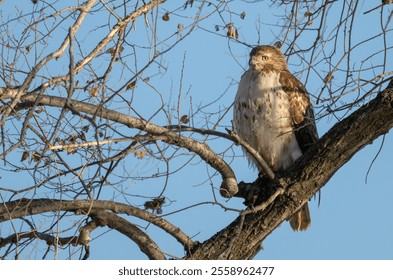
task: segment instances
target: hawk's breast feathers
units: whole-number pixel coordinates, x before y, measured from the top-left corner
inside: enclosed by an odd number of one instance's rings
[[[250,67],[243,75],[240,82],[234,105],[234,129],[239,136],[258,151],[275,171],[286,169],[307,150],[309,146],[317,140],[317,136],[313,111],[309,97],[303,85],[288,71],[286,62],[284,57],[278,49],[268,46],[262,46],[252,49],[250,61]]]

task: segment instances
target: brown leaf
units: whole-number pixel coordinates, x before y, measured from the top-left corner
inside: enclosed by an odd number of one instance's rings
[[[227,32],[227,36],[236,40],[238,39],[238,32],[236,28],[231,24],[227,26],[228,31]]]
[[[188,115],[183,115],[182,117],[181,115],[180,122],[185,124],[189,123],[189,121],[190,119]]]
[[[128,84],[127,83],[126,90],[130,90],[136,87],[136,80],[133,81]]]
[[[277,48],[281,48],[282,44],[282,42],[281,41],[277,41],[272,45]]]
[[[94,87],[89,90],[89,94],[95,97],[96,96],[98,95],[99,89],[98,87]]]
[[[87,126],[83,126],[82,129],[83,132],[88,132],[89,130],[89,125],[85,125]]]
[[[331,73],[333,72],[329,72],[323,80],[324,83],[327,84],[331,82],[334,78],[333,74]]]
[[[167,12],[162,16],[162,20],[167,21],[169,21],[170,20],[169,13]]]
[[[38,114],[39,114],[43,112],[45,110],[44,107],[41,107],[36,110],[34,111]]]
[[[72,135],[68,137],[68,141],[73,144],[77,143],[76,142],[76,140],[78,136],[76,135]]]
[[[138,159],[142,159],[146,156],[147,152],[144,150],[145,151],[140,150],[136,150],[134,153],[137,158],[138,156]]]
[[[78,134],[78,138],[82,140],[82,141],[86,141],[86,137],[84,132],[82,131]]]
[[[112,55],[115,55],[116,51],[115,52],[115,48],[110,48],[105,52]]]
[[[165,197],[159,197],[157,198],[152,199],[154,200],[146,201],[144,204],[145,209],[149,209],[155,211],[157,211],[158,214],[161,214],[162,212],[162,206],[165,202]]]
[[[24,161],[30,157],[30,153],[28,151],[24,151],[23,153],[20,161],[23,162]]]
[[[67,155],[76,153],[77,149],[76,148],[68,147],[66,149]]]
[[[43,155],[35,151],[32,156],[32,160],[35,160],[33,161],[38,162],[40,159],[41,161],[42,156]]]

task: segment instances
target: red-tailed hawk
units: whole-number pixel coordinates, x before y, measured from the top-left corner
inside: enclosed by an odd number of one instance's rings
[[[260,153],[270,167],[275,171],[285,170],[309,148],[318,138],[313,110],[309,96],[301,82],[290,73],[284,56],[278,48],[270,46],[257,46],[250,52],[249,69],[242,75],[234,104],[234,117],[233,124],[235,132],[244,140]],[[307,202],[290,219],[290,225],[295,230],[305,230],[310,226],[311,220]],[[254,165],[259,167],[251,155],[247,155],[249,159]]]

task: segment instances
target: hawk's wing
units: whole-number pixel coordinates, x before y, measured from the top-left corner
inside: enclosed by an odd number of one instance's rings
[[[318,135],[315,122],[315,118],[311,102],[308,94],[305,88],[302,83],[293,76],[290,72],[286,71],[282,71],[280,77],[280,83],[286,93],[287,93],[290,105],[290,112],[293,123],[295,136],[299,146],[303,154],[307,151],[310,146],[318,140]]]
[[[280,77],[280,83],[287,94],[290,107],[290,114],[292,119],[295,136],[299,146],[303,154],[308,150],[311,145],[318,141],[318,137],[314,114],[310,98],[303,84],[287,71],[282,71]],[[289,218],[292,229],[297,230],[305,230],[311,225],[311,219],[308,206],[306,202],[298,211]]]

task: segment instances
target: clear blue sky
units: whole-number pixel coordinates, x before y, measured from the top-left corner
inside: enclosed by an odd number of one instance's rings
[[[293,232],[286,221],[263,242],[264,250],[257,255],[256,259],[393,259],[393,221],[390,217],[393,212],[393,188],[390,175],[393,137],[391,133],[386,136],[382,150],[373,164],[365,183],[367,172],[382,143],[381,137],[362,150],[342,168],[338,171],[322,190],[320,207],[316,200],[310,202],[312,225],[307,232]],[[222,96],[219,100],[202,110],[206,115],[199,114],[194,120],[196,127],[206,127],[206,121],[203,117],[229,107],[233,101],[241,74],[247,66],[249,47],[229,40],[222,26],[232,21],[238,29],[240,40],[252,45],[273,43],[280,33],[279,22],[275,16],[283,13],[282,8],[270,7],[265,4],[238,1],[230,6],[233,12],[232,18],[224,17],[225,23],[215,15],[202,22],[199,29],[183,41],[164,57],[163,63],[168,68],[165,74],[151,77],[150,82],[156,89],[139,85],[134,93],[140,105],[139,111],[147,116],[161,104],[153,102],[159,95],[176,108],[178,94],[181,87],[183,99],[180,112],[189,115],[191,99],[194,112],[197,107],[207,104]],[[205,178],[214,172],[195,158],[189,166],[173,174],[170,178],[164,195],[169,198],[162,214],[171,213],[192,205],[213,200],[210,184],[217,188],[220,184],[220,176],[216,176],[210,181]],[[237,212],[225,211],[221,207],[204,204],[167,216],[168,220],[181,228],[195,240],[204,241],[236,218]],[[97,231],[91,244],[91,259],[135,259],[144,258],[137,247],[119,233],[102,229]],[[379,30],[380,9],[366,15],[359,13],[352,36],[355,43],[372,36],[374,30]],[[158,195],[163,187],[163,178],[143,181],[127,180],[119,186],[134,194]],[[239,181],[254,181],[258,172],[249,168],[240,148],[234,147],[237,157],[231,164]],[[150,226],[147,230],[165,251],[178,257],[183,255],[182,248],[162,231]],[[381,40],[374,40],[353,54],[351,65],[357,65],[370,54],[381,49]],[[148,176],[158,167],[149,159],[138,160],[132,156],[128,163]],[[306,85],[312,95],[317,96],[323,84],[313,71]],[[331,117],[324,117],[317,122],[319,134],[323,135],[336,121]],[[218,201],[228,207],[242,208],[242,201],[236,198],[226,201],[218,196]],[[213,150],[221,152],[231,145],[225,140],[211,141]],[[164,32],[172,32],[180,21],[172,20],[168,22],[159,22]],[[295,57],[290,61],[290,71],[298,73],[304,70],[304,65],[298,64]],[[231,109],[220,123],[220,132],[230,125],[232,114]],[[326,74],[330,68],[316,60],[312,68]],[[13,1],[6,1],[1,6],[3,16],[14,7]],[[135,31],[135,41],[145,45],[146,33]],[[169,167],[172,172],[190,158],[180,158]],[[360,1],[362,13],[375,6],[370,1]],[[330,32],[337,24],[337,18],[333,17],[324,28]],[[133,204],[141,207],[146,199],[128,197]],[[9,178],[6,184],[20,184],[20,180]],[[370,65],[379,62],[380,56],[365,62]],[[393,63],[389,60],[386,72],[393,71]],[[159,116],[151,120],[157,123],[166,124]],[[143,20],[137,22],[137,30],[143,30]],[[215,25],[219,25],[222,36],[215,34]],[[308,37],[304,36],[298,43],[306,45]],[[334,81],[338,85],[342,83],[338,73]],[[109,190],[106,199],[110,199],[115,191]],[[214,124],[218,117],[213,115],[209,123]],[[172,3],[166,3],[163,8],[170,10]],[[246,14],[245,20],[238,17],[244,10]],[[182,85],[179,81],[184,60]],[[387,46],[392,46],[392,39],[388,37]],[[227,152],[226,160],[230,161],[231,152]],[[127,217],[140,225],[145,223]],[[348,94],[346,101],[355,98]],[[306,75],[298,75],[303,82]],[[93,20],[91,24],[101,25]],[[165,13],[160,7],[160,15]],[[96,40],[100,38],[97,31]],[[92,47],[87,45],[86,50]]]

